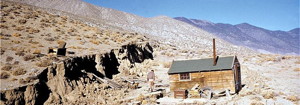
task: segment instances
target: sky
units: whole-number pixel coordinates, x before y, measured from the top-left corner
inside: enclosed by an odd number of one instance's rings
[[[103,7],[110,8],[117,10],[122,11],[144,17],[154,17],[162,15],[172,17],[184,17],[192,19],[197,19],[210,21],[216,23],[224,23],[233,24],[248,23],[260,27],[271,30],[279,30],[288,31],[295,28],[299,28],[299,16],[300,12],[299,5],[300,5],[299,0],[83,0],[84,1],[96,5]]]

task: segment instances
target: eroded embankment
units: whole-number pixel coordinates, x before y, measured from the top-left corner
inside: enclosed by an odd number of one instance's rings
[[[149,43],[143,44],[131,44],[122,46],[120,49],[114,49],[104,54],[97,54],[75,57],[69,58],[63,61],[56,63],[54,63],[47,68],[37,76],[39,82],[21,87],[9,90],[1,90],[1,103],[6,104],[39,104],[50,103],[63,104],[68,102],[67,95],[79,87],[79,89],[83,89],[85,85],[95,81],[95,77],[87,75],[87,73],[92,73],[102,78],[106,77],[112,79],[113,75],[117,74],[121,72],[118,68],[120,64],[125,61],[130,62],[129,67],[133,67],[135,63],[140,63],[147,59],[154,59],[152,54],[153,50]]]

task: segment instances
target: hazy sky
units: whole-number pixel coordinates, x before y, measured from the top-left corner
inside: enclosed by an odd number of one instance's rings
[[[144,17],[153,17],[161,15],[165,15],[171,17],[184,17],[196,19],[206,20],[217,23],[226,23],[233,24],[248,23],[260,27],[267,29],[274,30],[282,30],[286,31],[299,27],[299,4],[300,6],[299,0],[83,0],[92,4],[114,9],[134,14]]]

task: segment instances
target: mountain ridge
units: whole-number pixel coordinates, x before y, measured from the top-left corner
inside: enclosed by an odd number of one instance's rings
[[[210,22],[210,24],[207,24],[207,21],[203,20],[192,19],[188,19],[184,17],[175,17],[174,19],[188,23],[194,26],[207,31],[214,34],[219,37],[233,44],[237,45],[246,46],[256,50],[259,51],[266,53],[266,52],[284,54],[298,54],[299,56],[299,28],[296,28],[289,31],[283,31],[279,30],[275,31],[268,30],[257,26],[252,25],[248,23],[242,23],[234,25],[231,24],[217,23]]]

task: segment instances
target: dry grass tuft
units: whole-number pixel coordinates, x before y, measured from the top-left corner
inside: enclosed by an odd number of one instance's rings
[[[17,40],[13,40],[10,42],[14,42],[12,43],[17,44],[21,43],[21,42]]]
[[[13,33],[12,36],[16,37],[20,37],[22,35],[18,33]]]
[[[17,23],[22,24],[24,24],[28,21],[24,19],[21,19],[17,21],[19,22]]]
[[[24,61],[28,61],[34,59],[35,57],[35,55],[25,55],[23,58]]]
[[[44,60],[35,64],[39,67],[46,67],[52,63],[51,60]]]
[[[3,55],[5,53],[5,49],[0,49],[0,55]]]
[[[31,38],[28,42],[28,43],[35,44],[39,44],[39,42],[35,41],[34,42]]]
[[[289,96],[288,95],[287,100],[293,101],[291,102],[296,102],[300,100],[297,96],[293,95]]]
[[[9,56],[6,58],[6,62],[9,62],[13,60],[14,58],[10,56]]]
[[[144,100],[145,96],[141,94],[134,100],[139,101],[140,101],[140,102]]]
[[[29,29],[25,31],[31,34],[35,33],[39,33],[41,31],[38,29],[29,28]]]
[[[47,41],[55,41],[55,39],[51,37],[43,38]]]
[[[60,44],[66,43],[66,42],[62,40],[58,40],[57,43],[57,44],[61,45]]]
[[[170,68],[171,67],[171,63],[170,62],[166,62],[164,63],[163,64],[164,68]]]
[[[1,72],[0,77],[0,79],[6,79],[10,77],[10,74],[7,72]]]
[[[41,50],[39,49],[35,49],[33,52],[33,54],[41,54]]]
[[[38,78],[36,77],[28,77],[24,79],[23,78],[19,80],[19,83],[24,84],[26,84],[32,82]]]
[[[300,70],[300,68],[295,68],[294,71],[299,72]]]
[[[2,67],[1,70],[8,71],[12,69],[12,66],[10,65],[6,65]]]
[[[275,97],[275,93],[271,90],[266,90],[268,91],[264,91],[263,90],[262,95],[265,99],[270,99]]]
[[[15,27],[14,30],[19,31],[21,31],[25,29],[25,27],[23,26],[17,26],[19,27]]]
[[[22,68],[18,68],[11,73],[15,76],[22,75],[26,74],[27,71]]]
[[[300,64],[300,61],[296,61],[295,64]]]
[[[261,102],[257,101],[253,101],[249,104],[252,105],[265,105]]]
[[[93,39],[91,40],[90,41],[90,42],[96,45],[99,45],[101,42],[97,40]]]
[[[22,51],[18,51],[14,53],[16,54],[14,55],[24,56],[26,54]]]
[[[19,61],[16,61],[12,64],[17,65],[19,64]]]

